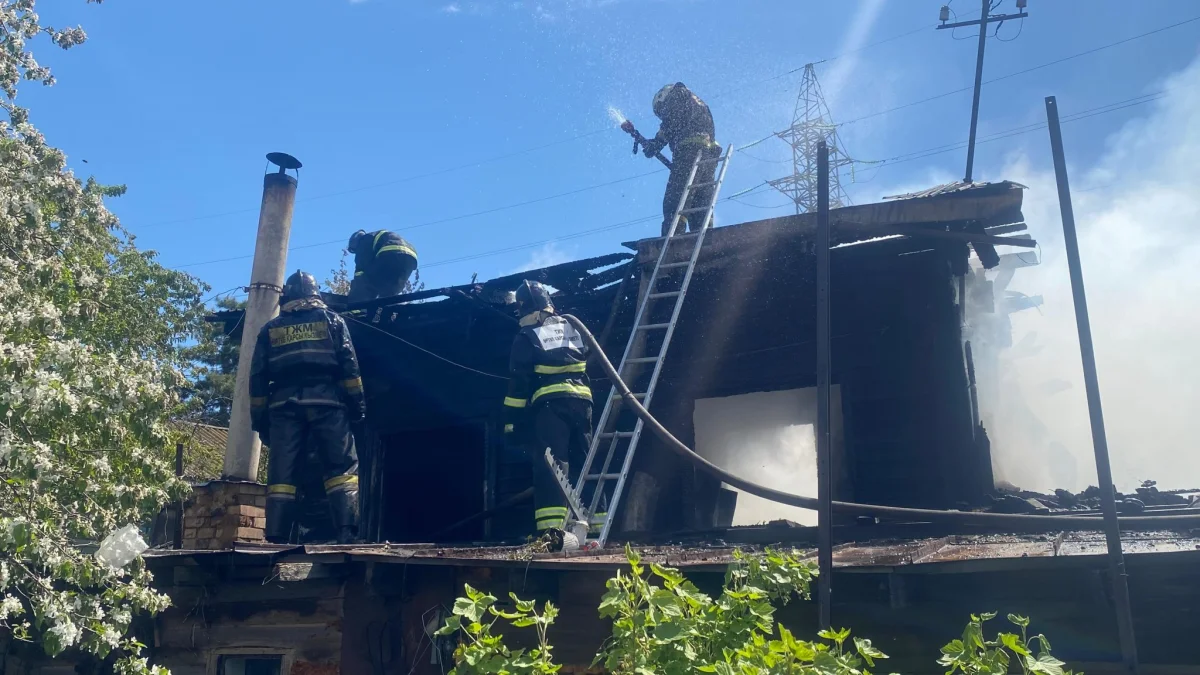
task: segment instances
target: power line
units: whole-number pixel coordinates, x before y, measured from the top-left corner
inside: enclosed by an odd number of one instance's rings
[[[830,57],[811,62],[775,75],[750,81],[743,85],[732,89],[728,89],[705,97],[711,100],[744,90],[757,85],[777,80],[804,70],[807,65],[828,62],[857,53],[925,31],[933,28],[927,24],[913,30],[865,45],[861,47]]]
[[[1163,90],[1076,112],[1062,117],[1062,123],[1073,122],[1155,101],[1165,97],[1167,90]],[[860,163],[881,165],[878,168],[917,160],[962,149],[968,142],[962,141],[957,143],[942,145],[902,154],[880,160]],[[986,135],[982,140],[978,140],[977,144],[1001,140],[1043,129],[1047,126],[1045,122],[1038,122],[995,132]]]
[[[1200,21],[1200,16],[1196,16],[1175,23],[1111,43],[1106,44],[1045,63],[984,81],[984,85],[990,84],[1033,72],[1092,54],[1191,23]],[[964,92],[972,91],[973,87],[964,87],[866,115],[839,123],[840,127],[880,116]]]
[[[361,186],[344,190],[305,197],[296,201],[302,203],[370,190],[414,181],[420,179],[442,175],[507,159],[575,141],[608,131],[612,131],[614,127],[605,127],[560,140],[516,151],[442,169],[374,184]],[[258,211],[258,207],[250,208],[159,222],[138,226],[144,228],[212,219]]]
[[[383,182],[327,193],[310,196],[298,199],[296,203],[301,203],[340,196],[410,182],[421,179],[443,175],[500,161],[579,140],[613,130],[615,127],[607,126],[566,138],[536,146],[446,168]],[[205,215],[156,222],[139,226],[139,228],[148,228],[220,218],[240,214],[258,212],[258,206]],[[930,26],[926,25],[910,31],[881,40],[821,60],[814,63],[831,61],[860,52],[928,30]],[[773,76],[749,81],[745,85],[708,96],[709,99],[714,99],[767,82],[779,79],[803,70],[804,66],[799,67]]]
[[[362,321],[354,317],[343,314],[344,317],[358,324],[365,326],[439,360],[461,369],[484,376],[496,379],[507,380],[510,378],[480,370],[458,363],[413,343],[381,329],[367,322]]]
[[[494,213],[530,205],[577,194],[662,173],[666,169],[658,169],[653,171],[626,177],[565,192],[474,212],[425,222],[394,229],[397,231],[405,231],[437,224],[441,224]],[[177,266],[171,269],[179,269],[254,258],[252,254],[186,264]],[[344,242],[344,237],[339,239],[320,242],[292,247],[287,250],[291,251],[328,245]]]

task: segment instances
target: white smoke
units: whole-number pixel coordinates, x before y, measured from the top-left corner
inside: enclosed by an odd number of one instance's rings
[[[1144,479],[1156,479],[1162,489],[1200,486],[1200,455],[1192,422],[1200,407],[1200,184],[1196,168],[1200,152],[1200,59],[1164,83],[1169,94],[1108,139],[1101,157],[1088,167],[1070,161],[1081,153],[1082,140],[1065,127],[1066,145],[1086,289],[1114,479],[1119,489],[1128,490]],[[982,415],[990,437],[997,478],[1028,489],[1081,488],[1097,483],[1069,278],[1066,267],[1056,186],[1047,141],[1035,167],[1027,156],[1012,161],[1000,175],[1029,186],[1023,210],[1033,236],[1042,245],[1042,265],[1018,270],[1008,289],[1045,297],[1042,310],[1027,310],[1011,315],[1013,348],[1001,350],[993,372],[985,354],[977,354]],[[971,316],[979,340],[987,340],[989,330]]]

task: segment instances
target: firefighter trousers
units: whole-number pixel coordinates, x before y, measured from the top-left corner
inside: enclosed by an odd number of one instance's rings
[[[586,458],[591,441],[592,427],[591,413],[592,407],[591,401],[570,397],[549,400],[536,404],[531,412],[531,438],[527,445],[533,470],[535,521],[536,530],[563,529],[568,515],[568,507],[554,475],[543,458],[548,447],[557,461],[566,464],[571,482],[575,482]]]
[[[403,293],[406,284],[417,266],[417,259],[398,251],[386,251],[377,255],[368,270],[356,274],[351,283],[348,299],[351,303],[395,296]]]
[[[710,148],[698,143],[681,146],[678,153],[673,153],[672,164],[663,200],[663,209],[664,219],[662,229],[662,236],[667,236],[675,213],[697,154],[701,155],[703,159],[713,159],[720,156],[720,146]],[[715,186],[709,185],[691,190],[688,203],[684,208],[697,208],[705,206],[712,200]],[[708,162],[697,166],[694,184],[711,183],[715,180],[716,162]],[[687,222],[687,231],[698,231],[705,213],[699,212],[682,216]],[[677,233],[684,233],[682,225]]]
[[[266,537],[269,541],[283,543],[289,541],[295,518],[298,464],[303,461],[309,448],[318,460],[335,527],[340,537],[356,533],[358,517],[358,462],[353,438],[344,407],[339,406],[286,403],[269,410],[270,437],[271,441],[268,469],[268,487]]]

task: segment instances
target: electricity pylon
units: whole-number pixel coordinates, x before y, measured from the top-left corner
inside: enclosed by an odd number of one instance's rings
[[[797,214],[817,211],[817,145],[823,139],[829,150],[829,199],[831,208],[838,208],[850,204],[849,199],[840,184],[840,169],[851,164],[852,160],[845,154],[815,72],[814,63],[806,64],[791,127],[775,134],[792,147],[793,174],[768,182],[795,203]]]

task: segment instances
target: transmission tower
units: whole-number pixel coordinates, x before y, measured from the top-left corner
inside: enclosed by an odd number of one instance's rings
[[[824,139],[829,150],[829,199],[831,209],[849,205],[849,199],[840,184],[840,168],[850,165],[853,161],[845,154],[815,72],[814,64],[810,63],[805,66],[791,126],[776,135],[792,147],[793,174],[768,182],[794,202],[797,214],[817,211],[817,146]]]

